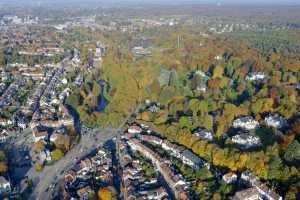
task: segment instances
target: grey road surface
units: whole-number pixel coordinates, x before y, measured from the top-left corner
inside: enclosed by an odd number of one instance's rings
[[[120,133],[120,129],[100,129],[96,130],[92,130],[95,132],[82,136],[79,144],[78,144],[67,153],[63,158],[52,165],[44,168],[42,172],[36,172],[34,168],[30,169],[27,174],[28,177],[33,180],[34,188],[32,193],[29,199],[42,200],[46,200],[51,199],[51,191],[46,189],[51,185],[57,183],[59,179],[63,177],[65,171],[73,166],[76,162],[76,158],[80,158],[88,154],[90,151],[104,143],[106,141],[116,136]]]

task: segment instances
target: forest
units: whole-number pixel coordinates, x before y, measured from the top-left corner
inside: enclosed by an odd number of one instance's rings
[[[241,172],[247,170],[251,170],[264,180],[268,180],[277,191],[288,199],[292,199],[300,185],[299,178],[300,140],[299,92],[297,88],[300,78],[300,62],[296,46],[289,51],[283,52],[282,46],[276,47],[277,36],[281,37],[284,33],[280,33],[275,37],[274,42],[264,49],[251,45],[247,39],[242,39],[237,44],[235,36],[201,37],[190,26],[172,28],[162,28],[155,32],[152,56],[135,59],[128,48],[131,36],[127,35],[112,34],[107,41],[109,45],[109,50],[103,61],[103,67],[91,76],[86,76],[84,86],[68,99],[73,107],[77,109],[83,123],[90,127],[108,126],[119,127],[137,108],[142,107],[137,119],[150,123],[156,131],[169,140],[185,146],[215,166],[223,167],[235,171]],[[228,139],[228,134],[231,130],[233,120],[240,116],[249,116],[253,117],[263,125],[253,133],[261,139],[263,144],[261,148],[247,151],[242,150],[231,144]],[[289,128],[279,130],[268,127],[263,124],[263,118],[268,113],[278,113],[289,121]],[[105,95],[109,102],[104,111],[100,112],[95,110],[96,98],[100,92],[96,83],[100,78],[109,84],[110,89]],[[214,142],[208,142],[200,139],[192,134],[197,127],[204,127],[214,131]],[[247,81],[245,76],[255,72],[262,72],[267,76],[263,81]],[[154,112],[147,110],[145,100],[152,103],[158,107],[158,111]],[[178,35],[181,38],[178,45]]]

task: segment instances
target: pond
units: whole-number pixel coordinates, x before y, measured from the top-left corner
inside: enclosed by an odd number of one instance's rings
[[[100,87],[100,91],[101,90],[99,95],[98,98],[98,105],[96,109],[97,112],[101,112],[104,111],[104,110],[108,104],[109,103],[107,99],[105,98],[104,94],[105,84],[108,84],[102,80],[99,80],[98,83]],[[109,86],[106,87],[106,92],[108,92],[109,88]]]

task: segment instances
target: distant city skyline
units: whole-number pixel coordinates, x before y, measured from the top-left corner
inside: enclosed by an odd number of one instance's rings
[[[179,4],[205,4],[226,5],[230,5],[234,4],[239,5],[300,5],[300,1],[296,0],[244,0],[246,1],[240,0],[0,0],[0,3],[4,4],[17,5],[23,4],[24,5],[28,4],[29,5],[55,4],[87,4],[97,3],[105,5],[109,5],[132,4],[168,4],[172,5]]]

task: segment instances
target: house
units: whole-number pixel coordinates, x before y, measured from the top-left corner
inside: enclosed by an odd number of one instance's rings
[[[249,116],[245,116],[247,117],[242,117],[234,120],[233,123],[233,127],[236,128],[242,128],[247,130],[251,130],[257,128],[259,125],[258,121],[256,121],[253,117]]]
[[[282,197],[276,193],[265,184],[261,184],[258,186],[256,186],[256,188],[263,198],[263,199],[272,200],[282,200]]]
[[[45,76],[45,74],[41,72],[26,72],[22,73],[22,76],[29,77],[30,77],[34,80],[36,80],[43,79]]]
[[[41,151],[39,155],[39,160],[41,164],[42,164],[47,161],[48,161],[48,162],[52,160],[50,151],[48,150],[43,150],[45,151]]]
[[[176,199],[185,200],[185,199],[189,199],[187,194],[184,188],[185,184],[186,184],[184,180],[174,172],[166,162],[165,162],[158,164],[158,168],[161,173],[166,181],[173,192],[175,196]]]
[[[168,194],[166,190],[162,187],[159,187],[159,188],[152,190],[141,191],[138,193],[144,196],[146,196],[147,199],[152,200],[159,200],[163,199],[168,198]]]
[[[223,56],[221,55],[217,55],[213,58],[216,60],[218,60],[218,61],[223,59]]]
[[[74,121],[72,117],[68,117],[60,120],[62,126],[74,126]]]
[[[263,200],[260,195],[260,193],[255,189],[257,188],[251,187],[253,188],[249,188],[235,193],[234,198],[233,196],[233,200]]]
[[[204,128],[197,128],[199,129],[195,129],[197,130],[193,132],[193,134],[203,140],[208,141],[212,141],[213,139],[213,135],[212,131]]]
[[[296,87],[299,91],[300,89],[300,83],[298,83]]]
[[[164,150],[169,151],[171,155],[177,158],[181,158],[182,155],[181,154],[185,149],[184,147],[176,145],[177,144],[173,144],[167,140],[164,140],[161,145],[161,146]]]
[[[10,119],[0,118],[0,125],[2,126],[6,126],[13,125],[13,121]]]
[[[90,171],[93,167],[92,161],[91,160],[87,158],[88,159],[82,160],[81,159],[80,165],[81,171]]]
[[[57,139],[58,139],[61,134],[56,133],[52,133],[54,134],[51,134],[50,138],[50,142],[55,143]]]
[[[89,199],[89,195],[92,193],[94,193],[94,191],[89,187],[91,186],[87,186],[83,188],[77,190],[77,192],[76,192],[79,197],[80,200],[87,200]]]
[[[72,169],[68,171],[68,172],[64,177],[64,179],[65,183],[70,184],[74,183],[76,181],[77,175],[76,177],[76,172]]]
[[[32,120],[29,125],[29,128],[33,129],[40,126],[40,123],[36,120]]]
[[[266,76],[263,72],[253,72],[249,73],[246,77],[246,80],[252,81],[256,81],[263,80],[267,77]]]
[[[18,123],[18,127],[20,127],[22,129],[26,129],[27,125],[26,121],[21,119],[19,119],[17,125]]]
[[[162,145],[163,140],[157,137],[150,135],[142,135],[141,138],[142,140],[153,143],[157,145]]]
[[[198,70],[194,72],[190,78],[191,82],[191,87],[192,89],[197,91],[200,92],[206,92],[207,90],[207,83],[210,78],[202,71],[200,70]]]
[[[62,84],[66,85],[68,82],[69,81],[65,78],[62,79]]]
[[[236,144],[245,149],[251,148],[254,147],[261,146],[261,141],[259,137],[255,136],[245,133],[246,134],[241,134],[233,136],[231,139],[232,142]]]
[[[8,132],[5,130],[1,130],[0,135],[0,143],[2,143],[6,142],[6,141],[9,136]]]
[[[181,154],[181,158],[184,164],[191,166],[192,168],[197,169],[201,167],[199,166],[203,166],[204,163],[205,162],[189,150],[184,150]]]
[[[286,119],[281,116],[277,113],[275,114],[269,114],[265,119],[265,121],[266,125],[271,127],[278,128],[282,128],[286,126],[287,126],[288,123]]]
[[[151,55],[152,52],[151,51],[149,48],[145,48],[141,46],[137,46],[137,47],[132,48],[132,50],[131,50],[134,56],[137,57],[143,56],[147,56]]]
[[[265,184],[262,183],[258,177],[254,174],[250,172],[243,172],[241,176],[241,179],[249,183],[252,187],[256,189],[262,198],[262,199],[273,200],[282,200],[282,197],[275,192],[271,189]]]
[[[241,175],[241,179],[246,182],[248,182],[252,185],[255,185],[258,181],[259,183],[259,178],[254,174],[252,172],[246,171],[247,172],[243,172]]]
[[[79,74],[76,78],[74,83],[76,84],[74,85],[80,86],[81,86],[81,85],[83,82],[83,77],[80,75]]]
[[[164,140],[162,143],[162,148],[167,151],[173,151],[175,147],[174,147],[172,143],[167,140]]]
[[[37,142],[41,140],[45,140],[48,136],[48,132],[47,131],[43,131],[38,128],[40,127],[36,127],[32,130],[33,138],[34,136],[34,141]]]
[[[235,173],[231,172],[228,173],[223,175],[222,179],[228,184],[229,184],[233,183],[237,181],[237,175]]]
[[[11,190],[11,186],[10,182],[5,179],[5,177],[1,176],[0,177],[0,194],[7,193],[9,193]]]
[[[138,134],[142,132],[142,130],[139,126],[135,125],[133,125],[128,128],[128,133],[134,134]]]
[[[152,105],[147,108],[147,110],[153,113],[158,113],[160,111],[160,107],[155,104]]]

